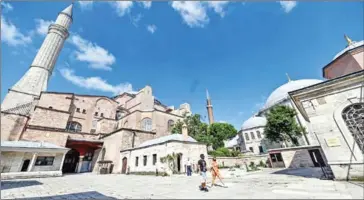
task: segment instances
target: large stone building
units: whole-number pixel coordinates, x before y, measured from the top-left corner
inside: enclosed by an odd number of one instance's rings
[[[308,79],[293,81],[289,78],[289,82],[276,89],[269,97],[263,108],[254,116],[243,123],[242,129],[239,133],[242,141],[240,144],[242,151],[247,150],[257,153],[268,152],[270,161],[273,167],[295,168],[304,167],[324,167],[329,174],[331,170],[336,179],[343,179],[355,176],[363,176],[364,130],[364,48],[364,41],[357,42],[353,42],[345,35],[348,45],[345,49],[338,53],[330,63],[323,68],[323,77],[329,80],[324,81]],[[266,123],[265,116],[274,105],[285,105],[296,109],[297,113],[296,120],[298,124],[306,129],[307,133],[300,138],[298,147],[293,147],[289,142],[280,144],[273,144],[264,139],[264,127]],[[260,151],[256,152],[257,147]]]
[[[1,172],[13,173],[8,176],[15,176],[26,172],[43,171],[43,175],[59,175],[63,172],[89,172],[98,170],[97,161],[108,160],[112,163],[114,173],[125,172],[126,165],[130,165],[121,155],[120,151],[135,148],[150,140],[170,135],[172,127],[177,120],[182,119],[185,114],[191,114],[190,104],[184,103],[178,109],[163,104],[154,97],[151,86],[147,86],[137,92],[125,93],[112,97],[93,95],[84,95],[69,93],[51,92],[47,91],[47,84],[50,78],[55,64],[64,42],[69,34],[68,30],[72,21],[72,4],[59,14],[55,23],[50,25],[48,33],[30,68],[25,74],[9,91],[1,105],[1,140],[6,142],[0,146],[7,146],[6,152],[0,153],[7,161],[1,163]],[[185,145],[172,147],[165,146],[158,149],[164,151],[180,153],[189,148],[193,148],[195,141],[189,143],[188,136],[186,141],[180,140]],[[204,151],[202,147],[193,153],[206,153],[206,145]],[[59,152],[63,153],[63,156],[58,156]],[[31,156],[28,152],[34,152]],[[33,167],[39,163],[39,167]]]

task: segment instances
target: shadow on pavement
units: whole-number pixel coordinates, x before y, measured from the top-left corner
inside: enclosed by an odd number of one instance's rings
[[[348,183],[358,186],[364,188],[364,182],[358,182],[348,181]]]
[[[101,200],[108,199],[113,200],[117,198],[106,196],[96,191],[91,191],[89,192],[74,193],[62,195],[46,196],[41,197],[25,198],[18,198],[16,199],[30,200],[49,199],[103,199]]]
[[[25,180],[23,181],[1,181],[1,190],[11,189],[15,188],[19,188],[31,186],[37,185],[41,185],[44,184],[38,181],[31,180],[25,181]]]
[[[271,174],[279,174],[290,175],[303,177],[308,178],[316,178],[321,179],[319,178],[323,177],[323,173],[321,169],[322,168],[297,168],[295,169],[285,169],[274,172]]]

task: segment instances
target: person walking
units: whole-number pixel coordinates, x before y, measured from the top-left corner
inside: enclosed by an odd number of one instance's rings
[[[215,157],[214,156],[212,163],[211,171],[212,175],[212,182],[211,187],[215,185],[216,176],[217,178],[218,176],[221,180],[220,172],[219,171],[218,164]]]
[[[192,175],[192,171],[191,162],[189,158],[188,159],[186,163],[187,169],[187,176],[191,176]]]
[[[206,162],[204,158],[205,158],[204,154],[201,154],[200,156],[200,160],[198,162],[198,170],[200,173],[202,179],[201,182],[200,190],[203,191],[208,192],[208,190],[206,186],[206,181],[207,177],[206,176],[207,166]]]

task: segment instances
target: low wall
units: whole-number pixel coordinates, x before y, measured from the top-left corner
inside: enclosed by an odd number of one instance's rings
[[[263,154],[265,155],[244,155],[244,157],[216,157],[217,163],[220,165],[218,166],[230,167],[234,167],[238,165],[241,166],[245,165],[245,162],[248,166],[251,162],[254,162],[255,165],[259,165],[261,161],[262,161],[265,165],[268,159],[268,154]],[[209,156],[208,159],[210,165],[212,162],[213,157]]]
[[[58,177],[62,176],[62,171],[40,171],[38,172],[17,172],[1,173],[1,180],[19,179],[33,178],[37,178],[54,177]]]

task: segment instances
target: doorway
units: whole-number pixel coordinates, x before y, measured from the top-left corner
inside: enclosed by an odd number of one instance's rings
[[[182,154],[180,153],[178,154],[177,155],[177,171],[180,172],[181,172],[181,168]]]
[[[272,167],[273,168],[285,168],[285,166],[282,155],[280,152],[276,152],[278,153],[271,153],[270,156]]]
[[[314,149],[312,150],[308,150],[309,153],[312,161],[314,165],[314,167],[325,167],[326,165],[322,157],[321,153],[319,149]]]
[[[30,162],[30,161],[31,160],[27,159],[25,160],[24,160],[21,170],[21,172],[26,172],[29,166]]]
[[[120,173],[125,174],[126,174],[127,168],[127,159],[125,156],[122,160],[122,172]]]
[[[80,155],[78,151],[74,149],[71,149],[66,155],[64,161],[63,167],[62,168],[62,172],[65,173],[74,173],[76,172],[76,168],[79,160],[79,155]]]

